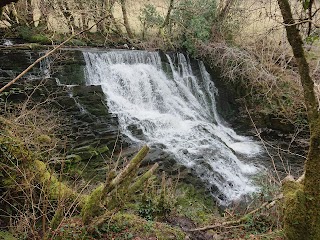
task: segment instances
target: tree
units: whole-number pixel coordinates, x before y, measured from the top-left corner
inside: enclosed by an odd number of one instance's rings
[[[285,211],[284,222],[285,220],[285,233],[288,239],[297,239],[320,240],[320,119],[319,106],[314,89],[314,83],[310,75],[309,66],[304,53],[303,42],[298,30],[292,14],[290,5],[288,0],[278,0],[278,4],[280,8],[284,22],[288,40],[292,48],[294,56],[297,62],[300,77],[300,81],[302,85],[310,133],[310,144],[306,162],[305,163],[305,177],[302,183],[291,181],[284,183]]]
[[[134,36],[131,30],[131,29],[128,18],[126,4],[126,0],[122,0],[120,1],[121,3],[121,7],[123,15],[124,25],[126,29],[128,36],[128,37],[132,39]]]
[[[116,0],[105,0],[105,6],[107,14],[110,15],[110,20],[106,21],[105,26],[108,33],[110,29],[111,31],[111,23],[114,26],[117,33],[122,36],[123,35],[120,24],[118,23],[113,14],[113,8],[116,2]]]
[[[170,0],[170,2],[168,10],[164,21],[160,28],[161,29],[162,29],[168,25],[169,25],[170,20],[170,16],[172,11],[174,7],[174,0]]]

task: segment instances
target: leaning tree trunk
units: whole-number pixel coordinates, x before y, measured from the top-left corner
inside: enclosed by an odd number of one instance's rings
[[[310,75],[308,63],[304,54],[302,39],[294,21],[288,0],[278,0],[278,2],[283,18],[287,34],[287,38],[292,48],[294,56],[297,62],[298,66],[301,84],[302,84],[310,131],[310,143],[308,155],[305,164],[305,177],[303,185],[301,189],[292,188],[291,192],[287,194],[287,199],[286,203],[291,203],[285,207],[285,232],[288,239],[297,239],[320,240],[320,124],[319,105],[314,90],[314,83]],[[291,201],[287,200],[290,195]]]
[[[170,0],[170,2],[168,10],[164,21],[160,28],[161,29],[165,28],[168,24],[169,26],[170,20],[170,16],[174,6],[174,0]]]
[[[124,25],[126,29],[128,36],[128,37],[132,39],[134,36],[131,30],[128,18],[126,6],[126,0],[121,0],[121,6],[123,15]]]

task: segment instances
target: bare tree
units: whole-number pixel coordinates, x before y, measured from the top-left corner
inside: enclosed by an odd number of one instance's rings
[[[168,10],[164,21],[161,27],[161,29],[162,29],[168,25],[170,21],[170,16],[172,11],[174,7],[174,0],[170,0],[170,2]]]
[[[128,18],[126,4],[126,0],[120,0],[121,4],[121,7],[123,15],[124,25],[125,27],[129,38],[133,38],[134,36],[131,30]]]

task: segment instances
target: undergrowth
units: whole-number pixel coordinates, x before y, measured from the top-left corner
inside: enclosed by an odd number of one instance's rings
[[[48,168],[48,163],[58,158],[61,162],[64,155],[60,150],[67,146],[66,140],[62,140],[59,135],[60,121],[54,113],[39,107],[29,108],[23,106],[0,118],[1,124],[0,146],[1,170],[0,175],[1,227],[6,231],[1,235],[21,239],[41,239],[45,238],[56,239],[103,239],[116,236],[120,239],[131,239],[135,236],[154,236],[158,239],[184,239],[184,233],[180,230],[159,222],[167,217],[173,208],[175,202],[173,194],[174,189],[171,181],[163,175],[161,182],[155,177],[150,178],[141,190],[135,185],[136,192],[126,195],[126,190],[120,187],[108,197],[109,207],[113,206],[111,210],[107,210],[100,218],[94,219],[92,224],[86,223],[80,215],[81,207],[91,194],[91,189],[96,187],[89,182],[85,184],[81,183],[82,179],[73,180],[64,176],[69,169],[65,168],[63,163],[58,173],[53,169]],[[125,180],[126,186],[130,187],[130,182],[134,180],[131,175],[130,180]],[[119,157],[117,163],[115,162],[107,167],[110,169],[119,164]]]

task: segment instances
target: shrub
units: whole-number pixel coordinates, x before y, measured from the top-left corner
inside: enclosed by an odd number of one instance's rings
[[[182,0],[175,9],[172,16],[172,21],[176,28],[178,33],[177,37],[182,39],[181,43],[189,52],[193,53],[195,50],[194,39],[200,40],[204,42],[208,41],[211,35],[211,28],[215,21],[216,9],[216,2],[212,0],[203,0],[205,1],[198,0],[194,1],[188,0]]]

